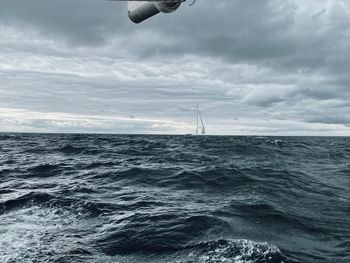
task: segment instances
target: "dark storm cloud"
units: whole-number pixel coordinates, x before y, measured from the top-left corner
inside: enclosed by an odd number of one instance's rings
[[[77,0],[73,1],[69,0],[52,1],[42,0],[31,0],[27,1],[17,0],[3,1],[0,4],[0,20],[7,25],[14,26],[28,30],[34,29],[38,31],[43,35],[55,38],[57,40],[71,42],[70,45],[99,45],[104,43],[108,35],[112,33],[117,33],[125,22],[123,19],[119,19],[122,15],[124,10],[111,2],[96,0]]]
[[[273,0],[259,1],[251,0],[219,1],[215,3],[205,0],[199,1],[192,9],[182,5],[181,11],[162,19],[158,17],[136,26],[127,21],[125,3],[119,3],[95,0],[56,1],[38,0],[13,0],[1,2],[0,21],[26,29],[34,28],[43,35],[52,37],[59,41],[66,41],[73,47],[89,45],[103,45],[115,37],[123,39],[118,45],[124,49],[123,45],[129,46],[129,51],[139,57],[180,55],[191,54],[227,59],[234,62],[241,61],[251,63],[262,63],[273,67],[291,69],[314,69],[321,68],[338,71],[339,63],[338,59],[342,58],[344,66],[348,65],[347,59],[339,55],[338,50],[347,48],[347,41],[349,22],[346,17],[347,13],[334,7],[328,9],[320,4],[315,4],[304,15],[300,15],[295,1],[283,1]],[[140,41],[140,37],[147,41]],[[155,40],[150,42],[147,38]]]
[[[223,0],[219,1],[199,0],[192,9],[184,4],[179,11],[169,15],[160,15],[138,25],[132,24],[127,18],[126,3],[94,0],[63,0],[59,1],[35,0],[0,1],[0,90],[1,94],[0,105],[5,116],[14,109],[25,109],[28,114],[36,112],[61,112],[69,114],[80,114],[79,121],[72,124],[75,130],[81,125],[85,129],[101,129],[91,115],[104,115],[133,116],[153,119],[145,125],[141,122],[133,126],[110,126],[120,130],[170,130],[176,126],[179,131],[182,124],[161,122],[167,119],[189,122],[196,103],[200,103],[206,113],[206,118],[222,133],[232,133],[231,129],[250,132],[289,132],[294,126],[296,131],[322,130],[342,133],[349,122],[345,115],[350,115],[349,108],[350,94],[348,69],[350,65],[349,39],[350,35],[350,3],[342,0],[327,1],[297,0]],[[62,125],[56,123],[56,115],[30,122],[23,114],[19,118],[28,126],[42,129],[53,126],[60,130],[69,129],[66,119]],[[317,126],[318,123],[340,125],[336,127]],[[83,114],[90,116],[84,120]],[[85,121],[92,123],[84,126]],[[3,123],[12,123],[6,119]],[[105,121],[102,117],[98,123]],[[259,124],[259,120],[267,121]]]

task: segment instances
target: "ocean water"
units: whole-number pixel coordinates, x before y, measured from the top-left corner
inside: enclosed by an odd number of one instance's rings
[[[350,262],[350,138],[281,137],[208,137],[116,135],[7,134],[0,134],[0,262],[157,262],[190,263],[247,262],[251,263],[308,262]]]

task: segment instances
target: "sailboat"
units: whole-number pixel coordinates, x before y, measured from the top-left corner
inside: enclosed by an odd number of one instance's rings
[[[202,116],[201,111],[200,112],[199,108],[197,104],[197,112],[196,127],[196,131],[195,135],[205,135],[206,133],[206,132]]]

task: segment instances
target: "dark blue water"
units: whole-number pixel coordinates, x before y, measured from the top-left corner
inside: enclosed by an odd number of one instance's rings
[[[204,137],[158,136],[0,134],[0,262],[215,262],[250,262],[255,263],[272,262],[350,262],[350,138],[252,137]]]

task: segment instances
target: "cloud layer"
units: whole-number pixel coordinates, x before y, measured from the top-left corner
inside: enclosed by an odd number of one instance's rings
[[[350,61],[350,2],[343,0],[322,0],[317,2],[310,0],[227,0],[215,1],[201,0],[192,8],[184,5],[175,13],[167,15],[161,14],[139,25],[132,24],[127,17],[125,3],[91,0],[62,1],[26,0],[0,1],[0,131],[80,132],[137,133],[188,133],[194,130],[195,105],[200,104],[209,134],[267,134],[290,135],[348,135],[350,130],[350,95],[348,70]]]

